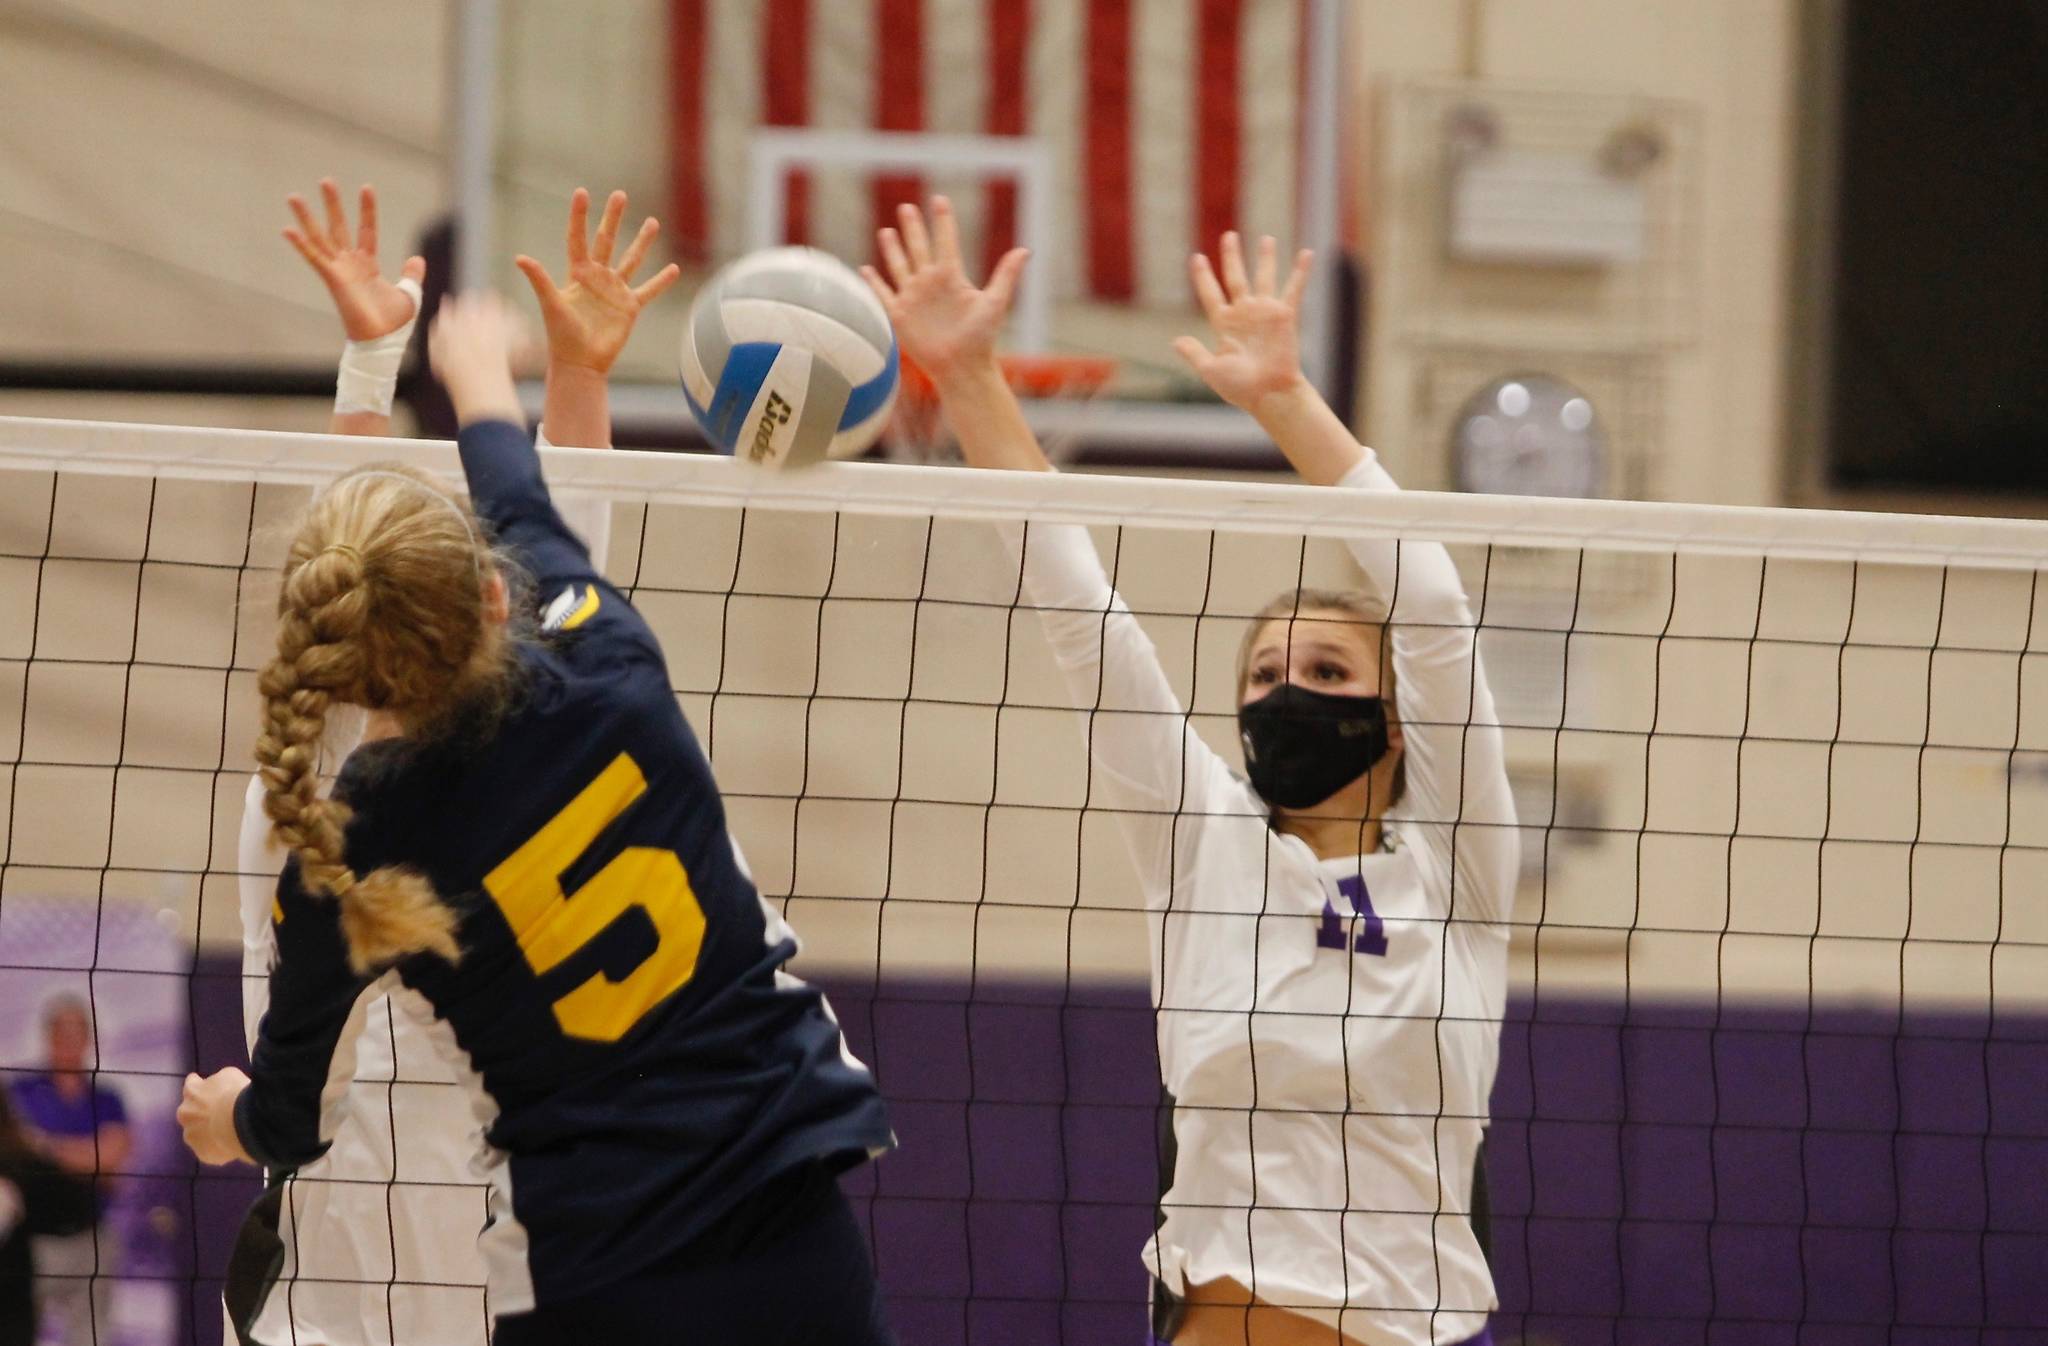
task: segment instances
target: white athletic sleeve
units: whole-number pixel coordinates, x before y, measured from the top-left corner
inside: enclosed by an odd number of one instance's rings
[[[246,1046],[254,1048],[260,1022],[268,1006],[268,976],[277,956],[274,926],[278,881],[287,857],[272,839],[271,823],[264,809],[264,789],[260,775],[252,775],[245,792],[245,804],[238,836],[237,879],[243,946],[242,987]],[[320,746],[323,796],[332,777],[363,738],[368,717],[358,707],[334,707],[330,712]]]
[[[1350,549],[1374,590],[1389,604],[1396,705],[1406,742],[1406,795],[1396,812],[1421,826],[1412,829],[1453,877],[1453,910],[1485,921],[1505,921],[1511,917],[1519,864],[1519,833],[1506,769],[1502,731],[1477,651],[1476,624],[1460,576],[1446,548],[1435,542],[1371,540],[1351,542]],[[1368,448],[1365,459],[1339,482],[1342,487],[1376,491],[1400,490]]]
[[[1013,549],[1022,546],[1022,579],[1027,600],[1035,607],[1075,707],[1090,712],[1087,744],[1097,771],[1124,794],[1130,807],[1166,814],[1244,814],[1250,794],[1219,756],[1195,733],[1159,662],[1155,647],[1111,584],[1086,529],[1078,525],[1032,524],[1020,534],[1014,527],[1003,530]]]
[[[250,777],[238,840],[237,879],[243,945],[242,990],[246,1044],[253,1051],[259,1025],[268,1004],[268,979],[276,951],[272,919],[282,857],[272,843],[269,820],[263,809],[264,788],[260,776]]]

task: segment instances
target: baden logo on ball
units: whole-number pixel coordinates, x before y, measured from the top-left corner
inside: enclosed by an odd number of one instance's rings
[[[767,404],[757,424],[749,456],[749,460],[758,464],[768,461],[773,451],[773,438],[776,430],[789,422],[795,409],[777,392],[770,390]]]
[[[856,457],[873,443],[889,420],[899,385],[898,350],[887,315],[857,274],[839,260],[814,248],[788,247],[764,250],[739,258],[712,277],[694,298],[681,343],[680,372],[684,393],[703,430],[718,448],[764,467],[803,466],[830,458]]]

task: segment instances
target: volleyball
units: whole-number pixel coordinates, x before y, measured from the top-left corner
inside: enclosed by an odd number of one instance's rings
[[[723,451],[765,467],[799,466],[859,454],[877,438],[894,404],[899,378],[897,346],[886,312],[858,275],[832,255],[808,247],[784,247],[752,252],[721,269],[695,296],[680,343],[681,383],[692,411],[708,437]]]

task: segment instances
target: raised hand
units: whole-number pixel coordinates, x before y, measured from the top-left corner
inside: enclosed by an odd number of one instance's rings
[[[523,416],[511,372],[511,356],[521,339],[522,324],[517,314],[494,293],[483,291],[448,297],[440,304],[429,333],[428,352],[434,374],[445,385],[462,425],[485,419],[522,420]]]
[[[305,199],[294,193],[286,201],[298,221],[298,228],[285,227],[283,235],[327,285],[349,341],[367,341],[395,332],[413,318],[417,306],[412,296],[382,276],[377,259],[378,232],[376,191],[369,185],[361,187],[356,234],[352,243],[338,185],[330,178],[319,182],[327,219],[324,227],[317,223]],[[414,255],[403,264],[400,277],[419,283],[426,275],[425,259]]]
[[[1211,389],[1229,403],[1255,413],[1261,400],[1272,394],[1292,392],[1302,381],[1297,312],[1309,275],[1312,252],[1300,250],[1283,288],[1277,288],[1277,246],[1271,235],[1261,238],[1254,272],[1248,278],[1241,239],[1235,231],[1223,234],[1221,245],[1223,272],[1220,284],[1206,254],[1196,253],[1189,262],[1194,288],[1212,329],[1215,349],[1188,335],[1175,340],[1174,349]]]
[[[641,311],[679,278],[680,268],[672,263],[638,286],[629,283],[659,233],[658,220],[646,218],[614,268],[612,256],[628,197],[620,190],[610,194],[593,240],[587,237],[590,194],[580,187],[572,196],[567,231],[567,284],[557,287],[542,264],[525,254],[514,260],[536,294],[546,331],[551,363],[607,374],[626,344]]]
[[[931,228],[928,233],[924,216],[913,203],[898,206],[899,228],[883,228],[877,235],[889,278],[867,265],[860,271],[888,313],[902,352],[926,370],[941,386],[963,366],[990,359],[1029,251],[1015,247],[1001,259],[984,287],[977,288],[968,280],[963,265],[957,222],[947,197],[936,196],[931,199]]]

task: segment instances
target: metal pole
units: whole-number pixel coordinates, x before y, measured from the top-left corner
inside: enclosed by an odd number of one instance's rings
[[[1023,241],[1035,249],[1034,259],[1026,270],[1018,288],[1014,330],[1016,348],[1027,353],[1051,350],[1053,279],[1051,256],[1055,235],[1055,181],[1050,144],[1041,138],[1027,141],[1028,157],[1018,176],[1019,211],[1023,228]]]
[[[454,130],[450,156],[451,188],[455,226],[454,290],[486,289],[490,283],[494,242],[494,182],[500,25],[500,0],[460,0],[454,11],[453,72]]]
[[[1344,102],[1342,47],[1347,38],[1343,0],[1311,0],[1308,9],[1309,39],[1306,65],[1301,144],[1300,245],[1316,250],[1317,258],[1301,309],[1303,371],[1317,388],[1328,394],[1334,386],[1334,370],[1338,225],[1338,189],[1343,177],[1339,156],[1338,124]]]

